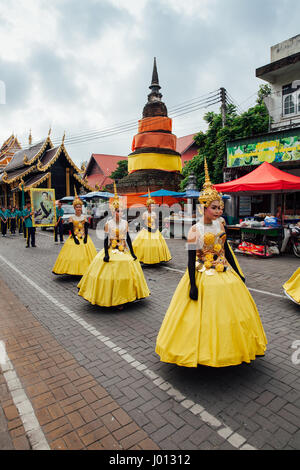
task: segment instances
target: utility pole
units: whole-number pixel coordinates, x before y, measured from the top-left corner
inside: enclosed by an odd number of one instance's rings
[[[222,124],[223,129],[226,125],[226,120],[227,104],[226,89],[222,87],[221,86],[220,91],[221,106]],[[225,171],[224,171],[227,165],[227,156],[225,152],[223,162],[223,180],[225,183]]]
[[[226,123],[226,116],[227,106],[226,93],[226,89],[222,87],[221,86],[220,91],[221,105],[222,123],[222,127],[225,127]]]

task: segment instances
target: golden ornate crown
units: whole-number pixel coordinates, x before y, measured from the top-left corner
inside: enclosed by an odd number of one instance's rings
[[[152,204],[155,204],[155,202],[152,198],[151,200],[150,191],[148,187],[148,198],[146,204],[148,206]]]
[[[113,211],[118,210],[116,209],[122,210],[122,204],[120,199],[117,193],[116,183],[114,181],[114,196],[111,202],[110,203],[110,207],[111,211]]]
[[[78,197],[75,185],[74,188],[75,197],[73,201],[73,207],[77,206],[75,205],[81,205],[82,207],[83,203],[82,200]]]
[[[204,158],[205,180],[205,184],[204,182],[203,188],[199,196],[199,202],[207,208],[213,201],[217,201],[221,203],[222,201],[222,194],[218,193],[219,192],[215,189],[214,189],[209,176],[207,163],[206,158]]]

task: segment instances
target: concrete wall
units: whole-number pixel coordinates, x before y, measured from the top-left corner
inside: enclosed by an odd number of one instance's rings
[[[284,41],[271,47],[271,62],[273,62],[296,53],[300,51],[300,33],[299,35]]]

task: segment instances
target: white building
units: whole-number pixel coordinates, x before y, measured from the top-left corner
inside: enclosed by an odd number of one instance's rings
[[[271,86],[272,92],[270,96],[264,99],[271,118],[270,123],[270,131],[289,129],[300,125],[300,34],[271,47],[271,63],[256,69],[256,77],[268,82]]]

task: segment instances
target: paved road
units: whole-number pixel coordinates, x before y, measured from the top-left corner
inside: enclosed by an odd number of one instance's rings
[[[18,355],[14,357],[12,346],[8,345],[8,355],[17,373],[40,424],[39,439],[43,435],[51,448],[118,448],[185,449],[300,449],[300,366],[292,362],[293,343],[300,339],[299,317],[300,309],[283,295],[282,285],[299,266],[299,259],[289,256],[267,259],[256,259],[240,256],[239,260],[262,319],[269,343],[266,355],[251,363],[229,368],[216,369],[199,366],[194,370],[160,362],[154,351],[156,337],[170,300],[186,266],[185,242],[180,240],[167,240],[174,259],[164,267],[144,267],[145,276],[152,295],[144,300],[127,306],[121,311],[93,306],[77,295],[77,279],[52,275],[51,270],[61,246],[54,245],[52,232],[37,232],[37,248],[25,249],[24,238],[17,236],[0,240],[0,273],[7,304],[14,310],[18,302],[25,309],[23,316],[17,317],[11,328],[16,329],[22,317],[42,328],[43,336],[47,333],[70,360],[70,369],[75,366],[89,376],[93,387],[101,386],[101,394],[107,394],[116,408],[101,415],[98,397],[88,404],[80,389],[79,374],[69,374],[69,383],[56,387],[69,390],[69,394],[49,400],[50,378],[46,376],[52,366],[36,362],[39,372],[39,381],[43,379],[45,400],[35,401],[30,388],[30,380],[37,376],[33,369],[28,376],[23,374],[20,356],[38,345],[29,345],[28,340],[18,344]],[[20,437],[4,430],[5,416],[9,426],[19,416],[9,419],[9,407],[13,406],[7,389],[3,388],[0,398],[4,412],[0,413],[0,442],[2,434],[7,436],[7,445],[23,447],[26,437],[30,448],[33,442],[21,426],[12,429],[19,429]],[[76,396],[77,409],[69,409],[70,403],[63,401]],[[94,231],[89,231],[97,248],[102,248],[102,241],[97,239]],[[59,403],[61,416],[57,417],[52,407]],[[7,316],[1,303],[3,326]],[[44,419],[48,412],[56,424]],[[0,340],[8,341],[1,328]],[[50,351],[43,350],[46,362]],[[103,438],[99,429],[108,431]],[[114,414],[124,417],[119,422]],[[24,329],[20,327],[19,335],[24,334]]]

